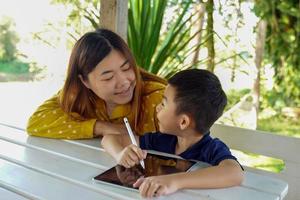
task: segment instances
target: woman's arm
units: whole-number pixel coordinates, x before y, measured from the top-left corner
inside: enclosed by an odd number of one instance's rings
[[[139,179],[134,185],[135,187],[139,187],[140,192],[143,197],[150,197],[164,195],[169,194],[181,189],[189,189],[212,188],[218,188],[229,187],[233,186],[240,185],[243,180],[243,172],[241,168],[238,163],[234,160],[227,159],[220,162],[219,166],[214,166],[190,172],[185,172],[167,175],[161,176],[151,177],[144,179]]]
[[[93,131],[93,134],[95,137],[102,136],[109,134],[127,134],[126,128],[124,124],[115,124],[108,122],[97,120],[95,123]]]
[[[57,94],[51,98],[47,100],[40,106],[37,109],[32,115],[28,121],[27,126],[27,131],[29,135],[44,137],[53,138],[71,139],[75,139],[92,138],[93,134],[94,125],[97,119],[92,119],[84,121],[76,121],[72,119],[60,108]]]
[[[106,134],[118,134],[127,132],[123,124],[113,124],[109,122],[106,122],[95,119],[91,119],[83,121],[74,120],[67,114],[62,110],[58,102],[58,95],[54,95],[53,97],[43,103],[32,115],[28,121],[27,127],[27,131],[29,135],[52,138],[67,139],[79,139],[92,138],[96,136],[100,136]]]

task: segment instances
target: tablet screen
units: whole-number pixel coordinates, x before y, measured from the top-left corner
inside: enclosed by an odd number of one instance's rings
[[[102,173],[95,177],[94,176],[94,180],[95,180],[111,184],[117,184],[115,185],[136,189],[133,186],[137,179],[142,176],[147,177],[152,176],[163,175],[180,172],[184,172],[190,169],[195,162],[186,160],[159,155],[148,153],[146,159],[144,160],[145,164],[145,169],[143,169],[141,165],[137,165],[131,168],[126,168],[120,165],[117,165]]]

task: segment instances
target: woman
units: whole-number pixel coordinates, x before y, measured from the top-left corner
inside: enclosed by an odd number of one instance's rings
[[[155,117],[155,106],[160,103],[165,85],[165,80],[148,73],[137,67],[134,59],[127,45],[120,36],[111,31],[104,29],[99,29],[95,31],[87,33],[78,40],[73,48],[69,63],[66,80],[63,89],[40,106],[29,119],[27,127],[27,131],[29,135],[53,138],[77,139],[90,138],[108,134],[118,134],[127,133],[123,122],[123,117],[127,117],[134,130],[137,134],[157,130],[157,121]]]

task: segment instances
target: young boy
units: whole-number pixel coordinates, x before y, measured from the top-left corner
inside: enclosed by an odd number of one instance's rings
[[[157,117],[159,124],[159,132],[146,134],[140,137],[136,136],[140,148],[130,143],[129,135],[107,135],[103,137],[102,142],[103,147],[117,160],[118,164],[128,168],[138,164],[140,160],[145,159],[146,155],[146,150],[154,150],[178,155],[185,159],[192,159],[207,162],[213,166],[189,172],[143,178],[138,179],[134,184],[134,187],[139,187],[140,192],[143,197],[150,197],[164,195],[172,193],[180,189],[191,188],[218,188],[239,185],[243,179],[243,171],[241,167],[226,145],[218,139],[211,138],[209,134],[209,130],[212,125],[222,114],[227,102],[226,96],[217,77],[212,73],[206,70],[193,69],[182,71],[176,74],[169,80],[161,103],[157,108]]]

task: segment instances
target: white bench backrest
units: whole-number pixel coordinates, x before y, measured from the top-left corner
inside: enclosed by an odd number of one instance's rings
[[[292,200],[300,199],[300,171],[299,173],[300,165],[300,139],[278,135],[271,134],[266,132],[247,129],[240,128],[217,124],[215,124],[211,129],[211,133],[213,137],[219,138],[223,141],[232,149],[240,150],[245,152],[258,154],[276,158],[283,160],[285,164],[285,169],[279,173],[274,173],[262,170],[251,168],[246,167],[247,170],[257,173],[275,177],[281,179],[289,183],[289,189],[288,194],[285,199]]]

